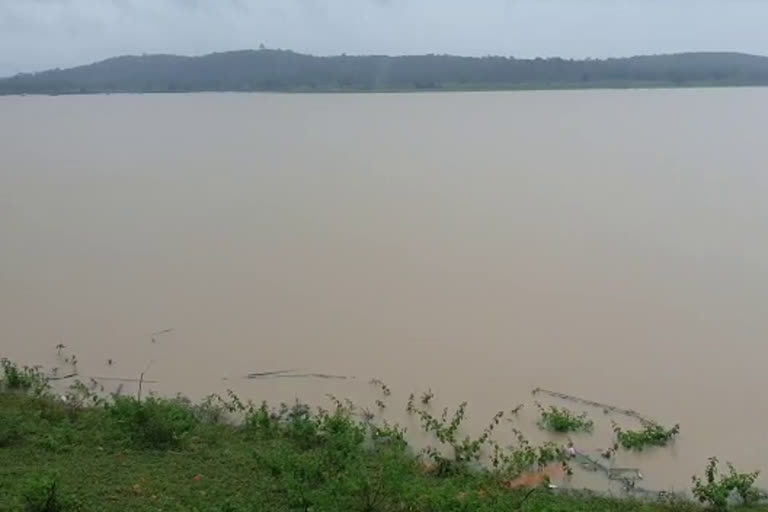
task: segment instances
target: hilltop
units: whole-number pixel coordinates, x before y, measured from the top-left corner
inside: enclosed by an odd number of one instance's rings
[[[605,59],[567,60],[560,58],[519,59],[499,56],[469,57],[442,55],[387,56],[381,55],[351,56],[315,56],[284,50],[261,49],[224,52],[192,57],[162,54],[116,57],[90,64],[67,69],[54,69],[36,73],[24,73],[0,80],[0,94],[58,94],[128,92],[139,93],[164,92],[231,91],[337,92],[348,91],[543,89],[556,88],[719,86],[768,85],[768,57],[720,52],[668,54]]]

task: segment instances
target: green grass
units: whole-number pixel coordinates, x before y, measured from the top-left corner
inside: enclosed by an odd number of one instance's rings
[[[635,512],[699,511],[704,509],[692,502],[646,502],[616,499],[585,493],[560,494],[545,488],[510,490],[505,484],[512,477],[558,455],[551,448],[531,446],[522,438],[520,448],[504,450],[493,444],[502,461],[487,470],[474,465],[502,414],[497,414],[479,439],[459,436],[465,405],[436,417],[421,409],[417,411],[427,430],[435,436],[440,453],[414,454],[399,428],[361,420],[353,407],[338,403],[332,411],[317,410],[301,404],[285,405],[275,408],[245,404],[232,395],[228,400],[212,397],[197,406],[182,399],[147,398],[141,401],[125,397],[109,402],[93,396],[82,386],[77,386],[64,403],[44,393],[38,396],[18,389],[0,392],[0,511],[318,511],[418,511]],[[236,424],[224,420],[232,412],[245,420]]]

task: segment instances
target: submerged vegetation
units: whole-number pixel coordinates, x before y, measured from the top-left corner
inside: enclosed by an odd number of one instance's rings
[[[677,424],[668,429],[656,423],[650,422],[644,422],[642,430],[625,430],[614,423],[613,428],[619,445],[626,449],[640,451],[648,447],[657,446],[665,446],[675,438],[680,433],[680,428]]]
[[[564,407],[549,406],[545,408],[537,402],[536,404],[540,412],[540,418],[538,425],[543,429],[559,433],[582,432],[592,432],[594,425],[593,421],[587,418],[587,413],[576,414]]]
[[[47,389],[47,383],[39,368],[26,366],[20,367],[5,357],[0,360],[0,366],[3,371],[3,378],[0,382],[0,391],[24,391],[39,395]]]
[[[407,442],[405,429],[379,419],[365,408],[329,395],[331,408],[314,408],[299,402],[274,406],[243,401],[230,391],[226,396],[211,395],[198,404],[183,398],[98,396],[93,388],[77,381],[64,396],[52,393],[40,369],[22,368],[4,359],[0,398],[0,511],[179,510],[220,511],[490,511],[645,511],[650,512],[703,510],[694,502],[676,498],[643,501],[627,497],[623,499],[550,488],[547,468],[560,468],[560,475],[570,473],[571,457],[562,446],[549,442],[536,445],[514,429],[515,443],[505,447],[493,438],[499,429],[508,425],[501,410],[493,416],[477,438],[464,433],[467,403],[433,414],[431,390],[419,406],[413,393],[408,407],[432,442],[419,452]],[[722,497],[734,492],[750,505],[760,497],[753,485],[758,474],[731,472],[717,480],[716,460],[710,463],[705,481],[694,479],[693,495],[703,502],[722,508]]]

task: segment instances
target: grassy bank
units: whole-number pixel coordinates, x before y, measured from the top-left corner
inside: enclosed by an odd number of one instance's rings
[[[352,404],[336,401],[330,410],[312,409],[299,403],[271,408],[242,402],[236,396],[212,397],[197,405],[183,399],[99,397],[83,384],[75,384],[63,398],[50,393],[44,380],[36,371],[7,366],[0,390],[0,510],[58,511],[81,510],[155,511],[159,510],[240,511],[281,510],[322,511],[699,511],[700,505],[678,499],[647,501],[608,498],[585,493],[562,493],[542,485],[532,488],[510,488],[510,482],[520,475],[566,461],[555,445],[534,446],[521,437],[517,446],[501,448],[491,438],[501,416],[496,416],[478,439],[459,436],[465,408],[461,406],[452,413],[432,415],[422,401],[409,404],[435,438],[435,446],[417,455],[409,448],[399,427],[376,423]],[[486,468],[477,464],[482,456],[492,461]],[[768,510],[754,506],[748,510]]]

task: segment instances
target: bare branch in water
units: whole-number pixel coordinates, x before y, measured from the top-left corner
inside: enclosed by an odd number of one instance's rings
[[[152,343],[156,343],[159,336],[170,333],[174,331],[174,328],[169,328],[150,333],[151,341]]]
[[[73,372],[65,375],[56,375],[56,373],[52,376],[45,377],[51,381],[55,381],[69,379],[75,377],[79,375],[77,372]]]
[[[246,375],[246,378],[250,378],[249,379],[262,377],[273,376],[280,374],[288,373],[292,373],[298,371],[297,369],[284,369],[280,370],[268,371],[250,373]]]
[[[111,377],[94,376],[93,379],[100,380],[108,381],[125,382],[139,382],[138,378]],[[143,383],[154,384],[160,382],[156,380],[152,380],[144,379]]]
[[[319,373],[293,373],[297,371],[297,369],[283,369],[285,370],[280,370],[257,372],[247,374],[244,378],[248,379],[271,378],[311,378],[334,379],[348,379],[348,376]]]

